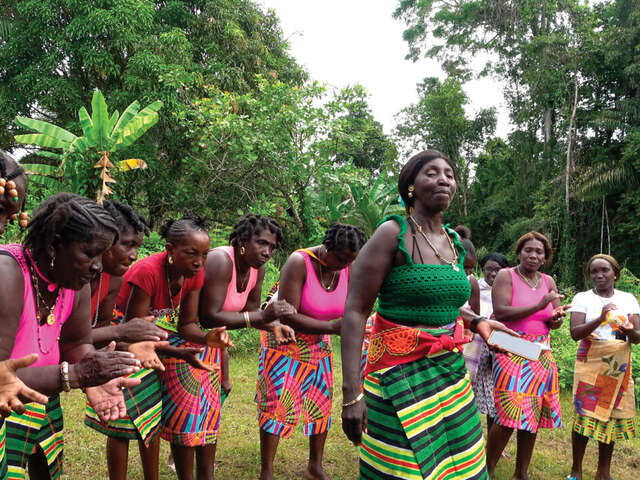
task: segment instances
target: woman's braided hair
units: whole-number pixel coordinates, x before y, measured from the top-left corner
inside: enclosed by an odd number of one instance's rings
[[[122,230],[128,226],[137,234],[142,233],[148,236],[150,232],[148,225],[145,219],[130,206],[120,202],[107,200],[103,202],[103,207],[112,215],[118,225],[120,225]]]
[[[47,255],[47,248],[53,244],[57,235],[64,246],[74,242],[90,242],[100,235],[113,234],[115,244],[119,234],[119,228],[111,214],[104,208],[88,198],[69,193],[59,193],[48,198],[34,211],[33,216],[27,227],[28,231],[24,241],[24,246],[29,249],[36,258],[42,255]]]
[[[202,231],[208,234],[207,227],[207,221],[202,217],[195,215],[191,215],[187,214],[179,219],[169,219],[160,227],[159,232],[160,236],[168,242],[175,244],[179,243],[191,230]]]
[[[7,182],[8,181],[12,180],[22,175],[25,175],[25,171],[17,162],[13,157],[6,152],[0,149],[0,178],[4,178]],[[13,167],[13,169],[9,174],[8,171],[9,167]]]
[[[352,252],[356,252],[366,243],[366,237],[363,231],[358,227],[351,225],[338,223],[336,222],[331,225],[325,233],[323,244],[327,250],[336,252],[348,249]]]
[[[276,235],[276,246],[278,247],[281,243],[283,238],[282,229],[277,221],[269,217],[256,214],[248,214],[241,218],[236,224],[229,237],[229,244],[236,248],[240,242],[247,243],[255,235],[260,234],[263,230],[267,230]]]

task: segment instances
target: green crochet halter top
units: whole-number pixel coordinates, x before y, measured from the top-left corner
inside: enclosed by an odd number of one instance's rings
[[[393,267],[385,279],[378,295],[378,313],[386,319],[408,325],[442,326],[453,322],[459,315],[459,309],[470,297],[471,287],[463,267],[465,255],[465,250],[454,231],[445,227],[447,233],[452,239],[460,255],[457,272],[451,265],[415,264],[405,245],[404,236],[408,229],[408,225],[405,219],[398,215],[390,215],[381,220],[378,225],[390,220],[396,221],[400,227],[398,248],[405,254],[406,264]]]

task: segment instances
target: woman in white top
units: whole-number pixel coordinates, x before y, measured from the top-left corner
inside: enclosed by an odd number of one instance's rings
[[[592,438],[600,442],[596,480],[609,480],[611,459],[615,441],[636,437],[633,420],[635,413],[634,387],[630,369],[631,359],[631,343],[640,343],[640,306],[634,295],[613,288],[620,275],[619,263],[609,255],[600,254],[592,256],[587,265],[587,271],[594,288],[577,294],[574,298],[570,309],[571,331],[572,339],[580,341],[574,373],[574,384],[573,389],[575,414],[572,433],[573,463],[569,480],[582,480],[582,462],[588,440]],[[619,318],[618,324],[609,322],[611,316]]]

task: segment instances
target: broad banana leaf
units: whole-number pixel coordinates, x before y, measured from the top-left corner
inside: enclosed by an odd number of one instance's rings
[[[126,171],[137,169],[145,169],[148,167],[145,161],[141,159],[135,158],[123,160],[118,162],[118,166],[121,170]]]
[[[17,143],[32,145],[38,146],[46,148],[56,148],[63,149],[69,146],[69,142],[64,141],[48,135],[40,134],[25,134],[21,135],[16,135],[15,139]]]
[[[97,139],[96,146],[101,149],[105,149],[108,147],[109,135],[109,120],[107,105],[103,95],[100,90],[96,90],[93,95],[92,102],[92,120],[94,128],[97,133]]]
[[[60,127],[45,121],[18,116],[14,119],[16,124],[25,128],[30,129],[47,136],[69,143],[73,142],[77,137],[72,133]]]
[[[139,104],[136,100],[128,106],[118,120],[111,133],[112,147],[112,151],[119,137],[121,136],[124,129],[131,119],[135,117],[139,110]]]
[[[83,136],[84,137],[79,137],[71,144],[67,150],[67,152],[72,153],[79,153],[81,154],[87,151],[91,146],[87,138]]]
[[[46,158],[55,159],[53,160],[61,161],[64,155],[51,152],[44,150],[39,150],[34,153],[37,155]]]
[[[53,177],[62,177],[58,166],[49,165],[45,164],[20,164],[25,170],[27,174],[31,175],[35,175]]]
[[[110,119],[109,118],[109,123],[108,130],[110,138],[111,138],[112,133],[115,126],[119,118],[119,113],[117,109],[116,111],[114,111]]]
[[[79,119],[84,136],[87,140],[89,145],[93,146],[97,145],[98,139],[98,133],[96,129],[92,119],[88,113],[85,107],[81,107],[78,112]]]
[[[117,138],[115,147],[120,148],[130,146],[148,130],[157,123],[159,117],[157,112],[163,105],[161,101],[156,101],[137,113],[126,125],[123,130],[121,135]]]

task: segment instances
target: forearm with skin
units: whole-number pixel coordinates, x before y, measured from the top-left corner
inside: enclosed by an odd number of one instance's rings
[[[112,325],[110,326],[100,327],[92,329],[92,337],[93,343],[96,348],[101,348],[113,341],[119,342],[121,336],[119,326]]]
[[[497,309],[494,309],[494,314],[497,320],[504,323],[520,320],[532,315],[547,306],[543,307],[537,304],[526,306],[520,306],[516,307],[512,306],[502,306]]]
[[[338,319],[332,321],[318,320],[299,313],[280,319],[281,323],[288,325],[298,332],[313,334],[335,334],[340,332],[342,320]]]
[[[363,340],[364,336],[364,328],[366,321],[366,315],[352,311],[345,314],[342,320],[341,347],[343,378],[343,399],[345,402],[350,401],[357,397],[361,390],[360,367]]]
[[[182,338],[189,342],[201,345],[206,345],[206,333],[195,323],[189,323],[185,324],[181,324],[178,329],[178,332]]]
[[[60,369],[60,365],[51,365],[47,366],[24,368],[17,371],[17,375],[28,387],[32,388],[45,395],[49,396],[56,395],[63,390]],[[82,388],[83,386],[80,379],[75,365],[69,365],[69,381],[71,388]]]
[[[227,330],[231,330],[245,328],[247,327],[245,318],[243,312],[225,312],[222,311],[200,316],[200,323],[206,328],[212,328],[226,326]],[[265,322],[264,313],[260,310],[258,310],[249,312],[249,319],[252,327],[262,329],[264,329]]]
[[[580,325],[575,326],[571,325],[570,331],[572,338],[577,341],[585,338],[588,336],[599,327],[602,321],[601,316],[588,322],[583,323]]]

